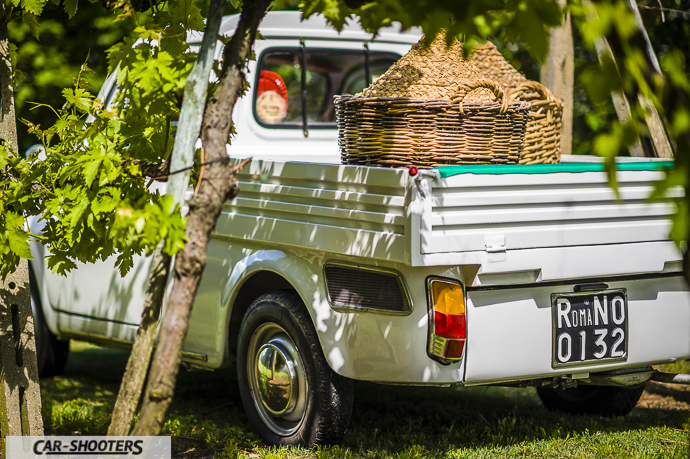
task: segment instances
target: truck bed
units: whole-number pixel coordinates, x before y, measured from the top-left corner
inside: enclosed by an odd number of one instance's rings
[[[590,163],[520,166],[493,165],[445,167],[412,178],[406,169],[387,169],[366,167],[256,161],[238,175],[242,194],[237,199],[227,203],[216,229],[217,233],[229,237],[319,250],[336,254],[400,262],[413,266],[473,264],[482,266],[479,273],[541,271],[525,275],[533,281],[596,275],[613,275],[678,269],[679,255],[668,240],[670,217],[676,211],[672,199],[681,197],[682,189],[671,189],[662,202],[648,202],[647,198],[670,162],[636,162],[620,164],[617,175],[619,197],[609,185],[601,163]],[[615,263],[606,262],[582,271],[575,266],[565,270],[550,268],[548,260],[538,256],[539,267],[522,260],[541,249],[555,249],[560,253],[575,253],[570,248],[597,247],[597,253],[609,252],[620,259],[620,249],[629,250],[628,244],[636,244],[647,256]],[[552,250],[549,258],[561,261]],[[478,277],[473,284],[483,283]]]

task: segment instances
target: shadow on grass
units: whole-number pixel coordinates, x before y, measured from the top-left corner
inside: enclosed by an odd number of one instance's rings
[[[683,430],[687,428],[689,411],[670,412],[658,409],[636,408],[627,417],[607,418],[599,416],[571,416],[547,411],[541,404],[534,389],[519,389],[495,387],[461,388],[423,388],[379,386],[359,382],[352,423],[344,444],[359,451],[384,451],[389,455],[405,449],[407,445],[418,445],[431,456],[444,456],[450,451],[462,449],[467,453],[473,449],[507,447],[522,444],[533,444],[545,441],[565,441],[575,438],[646,430],[657,427]]]
[[[293,450],[289,452],[261,447],[244,414],[233,369],[191,372],[181,369],[174,400],[165,433],[173,436],[174,457],[236,457],[251,449],[266,458],[319,457],[394,457],[398,458],[431,457],[486,457],[521,456],[559,457],[564,455],[600,457],[685,457],[689,411],[685,409],[636,408],[628,417],[606,418],[596,416],[570,416],[549,412],[542,407],[534,389],[490,388],[433,388],[390,386],[356,382],[354,411],[351,425],[341,446],[314,450]],[[73,343],[71,356],[64,376],[41,381],[46,429],[51,434],[101,435],[106,432],[128,354],[121,351],[100,349],[83,343]]]

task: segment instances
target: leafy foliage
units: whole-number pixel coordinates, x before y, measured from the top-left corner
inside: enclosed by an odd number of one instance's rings
[[[602,112],[610,111],[610,94],[613,89],[625,94],[631,103],[632,118],[625,125],[616,119],[610,121],[608,130],[602,129],[594,142],[595,153],[606,158],[612,180],[615,179],[612,168],[616,156],[623,154],[638,136],[644,139],[650,136],[645,119],[646,111],[640,96],[650,100],[667,123],[667,133],[674,147],[676,158],[675,167],[667,173],[666,180],[660,182],[652,198],[659,198],[670,186],[682,186],[685,190],[685,198],[679,203],[671,236],[678,243],[689,240],[690,232],[690,180],[688,173],[690,154],[690,86],[685,59],[688,44],[678,40],[673,44],[666,39],[662,47],[661,68],[657,69],[645,50],[646,44],[641,34],[632,11],[623,0],[601,0],[583,8],[576,4],[572,9],[581,34],[586,44],[593,48],[594,39],[605,37],[613,49],[614,55],[605,57],[600,65],[591,65],[583,71],[580,78],[591,101]],[[676,25],[675,29],[687,30],[688,25]],[[671,13],[679,17],[685,14]]]
[[[64,91],[68,108],[58,112],[58,120],[50,129],[32,128],[46,146],[48,154],[42,159],[37,151],[25,159],[3,146],[0,147],[0,158],[21,180],[7,179],[1,183],[5,193],[2,203],[5,208],[20,211],[25,215],[40,215],[45,221],[45,228],[39,238],[51,251],[48,263],[52,270],[62,273],[74,267],[74,261],[91,262],[104,259],[120,251],[117,263],[123,273],[131,267],[131,254],[151,250],[159,240],[169,236],[165,250],[172,254],[181,247],[184,233],[184,223],[178,213],[170,213],[171,201],[148,190],[138,166],[133,164],[129,155],[128,137],[123,131],[123,122],[115,117],[112,112],[102,110],[102,103],[78,86]],[[28,234],[21,229],[24,220],[11,211],[4,213],[1,225],[9,241],[11,252],[29,259]],[[89,115],[95,117],[89,124],[83,123],[83,118]],[[10,263],[3,263],[4,268],[11,269]]]
[[[548,28],[561,24],[563,13],[556,0],[497,0],[485,1],[481,0],[463,1],[421,0],[387,0],[374,2],[351,0],[304,0],[299,3],[299,7],[307,18],[316,13],[322,13],[336,29],[340,30],[349,16],[356,15],[366,30],[376,32],[381,28],[389,25],[394,21],[399,21],[405,30],[415,26],[421,26],[430,40],[442,29],[447,30],[448,41],[455,36],[462,36],[469,45],[485,41],[486,37],[498,37],[510,41],[515,41],[520,37],[524,43],[540,61],[544,58],[548,49]],[[280,0],[275,2],[279,7],[287,4],[288,0]]]
[[[91,72],[84,63],[73,88],[63,89],[64,107],[54,112],[58,119],[47,130],[29,123],[31,133],[36,134],[46,149],[46,155],[33,154],[25,159],[5,146],[0,146],[0,166],[6,165],[9,172],[0,184],[4,192],[0,205],[4,211],[0,219],[0,236],[6,239],[5,253],[0,253],[0,274],[4,275],[13,269],[20,255],[30,259],[27,233],[22,227],[20,214],[40,216],[45,222],[43,233],[37,236],[50,250],[48,265],[55,272],[62,273],[76,266],[74,261],[91,262],[118,254],[116,265],[123,274],[132,267],[132,254],[151,253],[157,244],[164,240],[164,252],[173,255],[184,243],[184,219],[172,207],[172,199],[149,187],[154,180],[144,172],[149,168],[165,164],[172,150],[173,132],[172,121],[178,116],[185,79],[192,67],[195,55],[187,52],[186,31],[202,29],[203,21],[199,10],[191,0],[171,0],[162,8],[146,15],[136,14],[138,43],[132,37],[111,48],[108,61],[117,71],[120,92],[112,107],[106,107],[87,90],[88,83],[84,76]]]
[[[59,107],[63,105],[62,89],[73,85],[73,80],[85,61],[95,72],[83,75],[90,84],[90,88],[100,89],[107,74],[107,49],[132,33],[136,23],[132,17],[117,21],[115,13],[103,9],[100,3],[80,2],[78,14],[70,18],[63,6],[49,2],[44,7],[40,18],[36,18],[37,34],[26,20],[27,16],[23,15],[21,20],[15,20],[7,24],[11,46],[15,47],[13,66],[15,73],[14,85],[16,114],[19,119],[26,119],[37,125],[50,126],[55,120],[55,115],[49,107]],[[37,142],[35,136],[29,133],[26,125],[19,123],[17,127],[20,151],[24,151]],[[38,100],[44,105],[35,105]]]

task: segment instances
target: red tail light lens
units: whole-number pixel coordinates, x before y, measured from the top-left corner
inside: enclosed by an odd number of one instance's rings
[[[428,294],[431,320],[430,329],[429,352],[432,357],[446,363],[450,360],[458,360],[462,358],[465,345],[467,324],[466,323],[464,290],[462,284],[454,280],[438,278],[429,278],[428,283]]]
[[[444,314],[434,310],[434,328],[435,334],[448,338],[457,338],[466,339],[466,318],[465,314],[455,315]]]

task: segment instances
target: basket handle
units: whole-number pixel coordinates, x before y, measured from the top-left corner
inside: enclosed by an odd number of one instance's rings
[[[493,81],[488,79],[480,79],[470,82],[462,83],[451,98],[451,103],[453,104],[457,103],[459,105],[459,109],[461,116],[465,115],[463,104],[464,98],[472,91],[481,88],[485,88],[491,90],[501,106],[498,113],[502,115],[506,113],[508,108],[509,100],[505,95],[504,91]]]
[[[556,101],[556,99],[549,89],[542,84],[538,82],[534,81],[529,81],[522,84],[510,92],[507,99],[514,99],[519,97],[525,93],[530,93],[528,92],[536,93],[540,96],[541,100]]]

